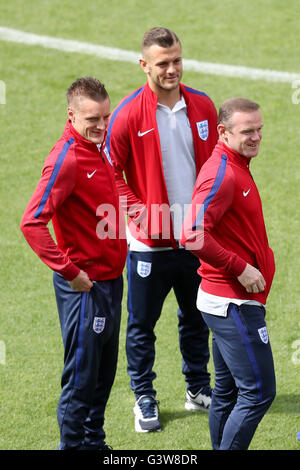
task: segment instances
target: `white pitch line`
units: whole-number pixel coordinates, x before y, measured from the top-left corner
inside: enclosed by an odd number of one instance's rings
[[[0,27],[0,40],[36,46],[68,52],[87,54],[110,60],[128,62],[137,64],[140,57],[140,53],[134,51],[130,51],[78,41],[39,35],[4,27]],[[296,80],[300,80],[300,74],[287,72],[264,69],[260,69],[243,66],[239,66],[197,61],[198,60],[183,59],[184,70],[192,71],[205,74],[217,75],[238,78],[242,78],[254,80],[262,80],[272,82],[283,82],[290,83]]]

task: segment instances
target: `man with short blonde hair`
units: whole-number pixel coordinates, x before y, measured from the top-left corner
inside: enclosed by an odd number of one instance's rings
[[[119,238],[119,204],[113,169],[105,144],[105,138],[110,110],[110,100],[103,84],[97,78],[83,77],[76,80],[67,91],[68,117],[62,137],[54,146],[45,162],[41,178],[29,202],[22,219],[21,228],[28,243],[46,265],[53,270],[53,280],[65,353],[61,384],[62,388],[57,410],[57,415],[60,432],[59,450],[87,450],[108,449],[103,428],[105,408],[115,376],[117,364],[123,283],[122,274],[127,253],[126,240]],[[102,220],[98,210],[102,204],[112,207],[116,214],[116,235],[113,239],[98,237],[97,226]],[[55,243],[47,226],[52,218],[56,239]]]
[[[209,158],[217,139],[217,114],[214,104],[206,94],[181,84],[182,70],[182,51],[180,42],[175,33],[166,28],[158,27],[147,31],[144,36],[140,64],[147,77],[147,84],[123,99],[112,114],[108,130],[108,144],[115,167],[117,185],[129,218],[128,226],[130,251],[127,259],[128,275],[128,321],[126,346],[131,389],[135,392],[136,402],[134,408],[136,432],[160,431],[161,427],[153,382],[156,376],[153,367],[155,356],[155,326],[160,316],[164,301],[172,288],[179,306],[178,312],[180,347],[183,359],[182,369],[187,385],[185,408],[189,410],[208,410],[211,399],[210,376],[206,367],[209,359],[208,336],[209,332],[196,307],[196,296],[200,280],[196,272],[198,260],[179,244],[180,231],[185,209],[190,203],[197,174],[205,161]]]
[[[220,107],[218,128],[219,140],[210,158],[203,166],[198,176],[193,195],[191,207],[183,225],[181,241],[184,246],[197,256],[201,264],[198,272],[202,279],[198,294],[197,305],[206,323],[213,333],[213,355],[215,367],[215,386],[213,390],[209,421],[213,450],[247,450],[258,425],[274,399],[276,387],[273,359],[265,318],[265,305],[271,286],[275,270],[274,255],[268,243],[260,197],[249,168],[251,162],[258,154],[262,133],[263,123],[258,104],[243,98],[231,98]]]

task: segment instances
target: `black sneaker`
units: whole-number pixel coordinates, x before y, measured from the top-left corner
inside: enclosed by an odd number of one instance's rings
[[[103,445],[98,448],[98,450],[105,451],[112,451],[113,449],[113,448],[104,442]]]
[[[85,443],[80,447],[80,450],[91,451],[110,451],[114,449],[103,441],[101,444],[95,445],[89,445]]]
[[[154,397],[149,395],[142,395],[136,402],[133,409],[135,416],[135,428],[136,432],[146,432],[161,431],[161,425],[158,416],[158,404]]]
[[[210,387],[211,386],[205,386],[200,389],[196,394],[192,394],[188,389],[186,393],[186,398],[185,407],[187,410],[196,411],[204,411],[208,412],[211,404],[211,397],[212,391]]]

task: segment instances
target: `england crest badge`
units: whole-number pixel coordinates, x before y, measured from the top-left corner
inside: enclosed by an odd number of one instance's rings
[[[102,332],[104,330],[105,326],[105,322],[106,318],[104,317],[94,317],[93,328],[94,332],[98,334]]]
[[[209,133],[209,129],[208,120],[204,120],[196,123],[199,137],[204,141],[205,141],[208,139]]]
[[[137,272],[140,276],[144,278],[150,275],[152,263],[150,262],[138,261],[137,266]]]
[[[263,343],[267,344],[269,340],[268,331],[267,332],[267,327],[265,326],[266,327],[259,328],[258,331],[260,337]]]

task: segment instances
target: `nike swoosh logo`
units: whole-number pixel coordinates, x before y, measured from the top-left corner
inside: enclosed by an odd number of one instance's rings
[[[150,129],[144,132],[141,132],[139,129],[138,133],[138,136],[141,137],[154,130],[154,128]]]
[[[92,173],[88,173],[87,171],[87,176],[89,179],[93,177],[92,176],[96,173],[97,170],[94,170]]]
[[[250,187],[248,190],[249,191],[243,191],[243,196],[246,197],[249,193],[251,189]]]

